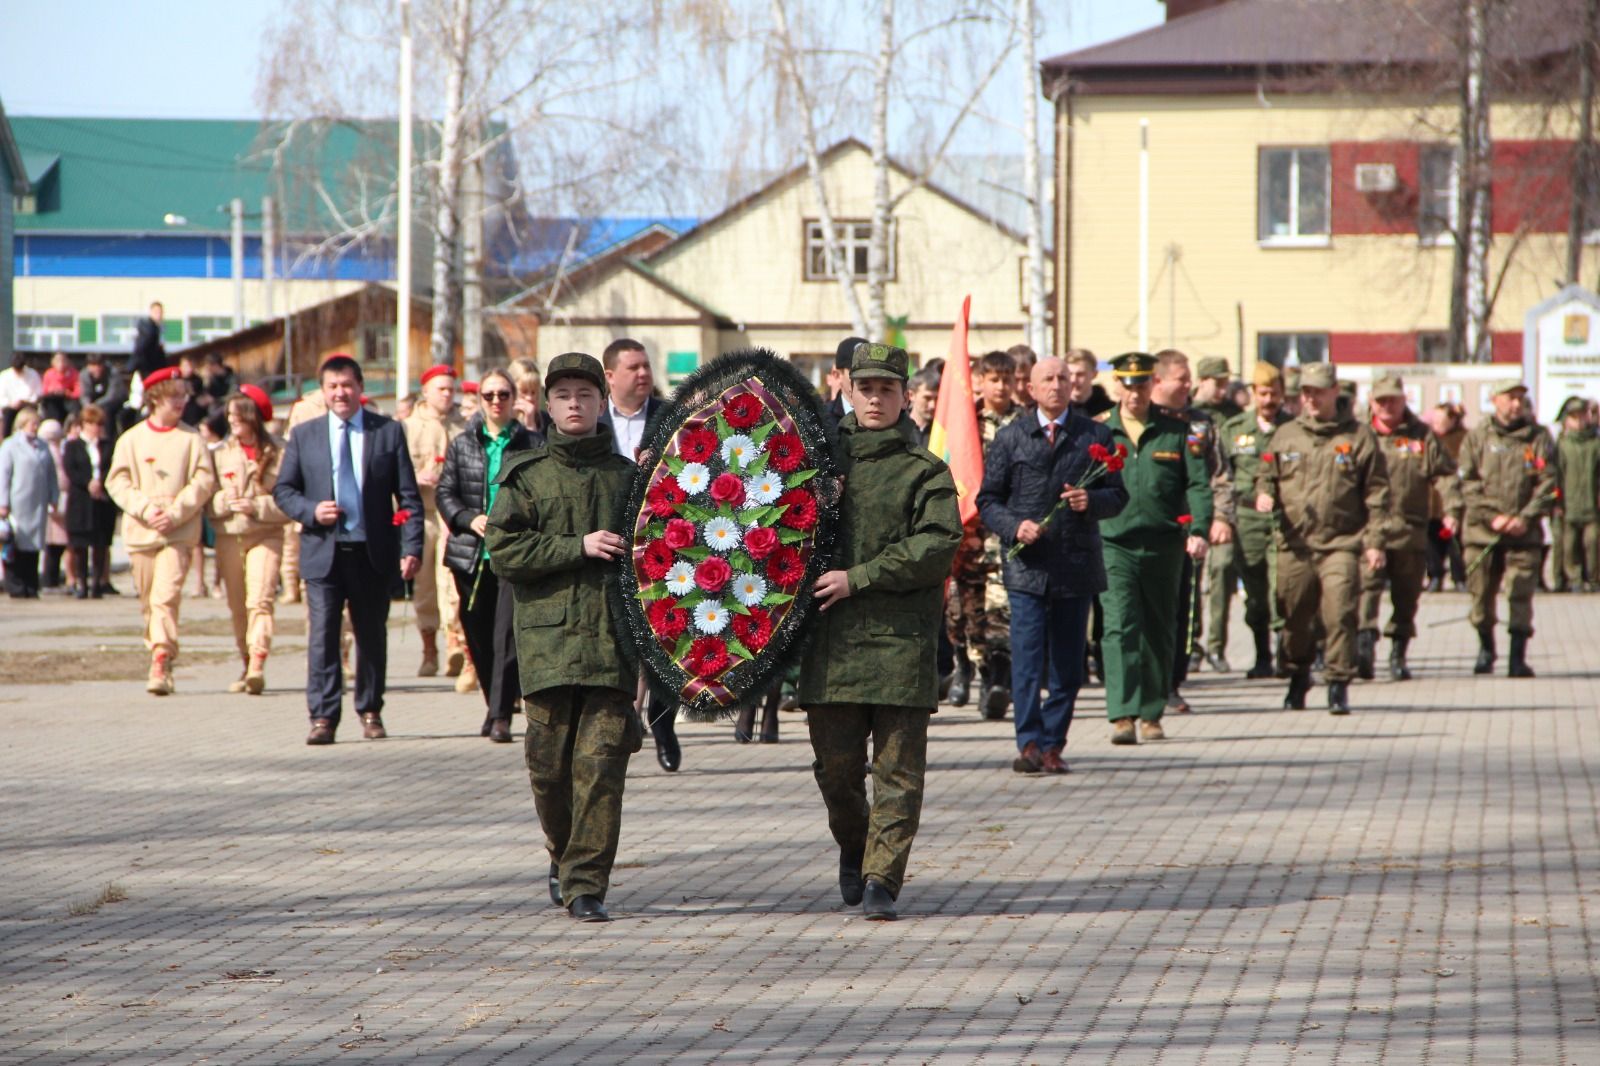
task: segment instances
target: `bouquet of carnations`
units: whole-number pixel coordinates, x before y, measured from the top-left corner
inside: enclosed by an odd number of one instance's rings
[[[1126,446],[1118,442],[1112,449],[1095,442],[1087,448],[1090,464],[1082,476],[1069,487],[1085,489],[1106,474],[1120,471],[1124,466],[1127,453]],[[1066,498],[1061,498],[1038,523],[1042,530],[1047,529],[1059,513],[1068,506]],[[1014,559],[1027,545],[1019,540],[1013,544],[1007,555],[1007,559]]]

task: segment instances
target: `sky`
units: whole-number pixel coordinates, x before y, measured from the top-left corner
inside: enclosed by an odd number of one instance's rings
[[[0,101],[9,114],[91,117],[260,118],[254,99],[260,33],[282,0],[125,0],[0,0]],[[1040,0],[1045,31],[1038,52],[1040,59],[1138,31],[1162,22],[1165,6],[1157,0]],[[63,31],[70,31],[70,48],[64,48]]]

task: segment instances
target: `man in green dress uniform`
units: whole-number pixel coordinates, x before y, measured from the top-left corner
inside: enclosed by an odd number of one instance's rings
[[[1122,392],[1118,406],[1101,417],[1126,455],[1122,477],[1130,501],[1118,516],[1101,521],[1108,589],[1101,597],[1104,620],[1103,652],[1106,666],[1106,699],[1114,744],[1136,744],[1135,717],[1145,740],[1164,739],[1161,719],[1167,703],[1180,615],[1180,579],[1185,558],[1204,559],[1207,538],[1193,532],[1208,530],[1213,516],[1212,492],[1203,456],[1188,448],[1189,423],[1157,412],[1150,400],[1156,358],[1146,353],[1126,353],[1111,361]]]

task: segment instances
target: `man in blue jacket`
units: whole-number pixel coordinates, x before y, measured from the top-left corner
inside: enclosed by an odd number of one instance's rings
[[[984,479],[977,501],[983,525],[1000,536],[1004,558],[1003,577],[1011,609],[1012,686],[1018,755],[1012,766],[1017,773],[1067,773],[1062,756],[1078,690],[1083,681],[1088,616],[1092,599],[1107,587],[1098,522],[1118,515],[1129,499],[1118,473],[1105,473],[1079,488],[1091,466],[1090,445],[1113,446],[1107,428],[1069,408],[1067,370],[1061,359],[1045,358],[1034,367],[1029,381],[1036,407],[1001,430],[986,453]],[[1010,549],[1019,542],[1024,547],[1013,557]],[[1059,500],[1065,505],[1046,521]],[[1049,694],[1040,699],[1042,680]]]

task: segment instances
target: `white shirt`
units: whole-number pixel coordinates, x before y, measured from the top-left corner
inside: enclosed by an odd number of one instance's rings
[[[611,400],[607,401],[612,422],[616,452],[631,462],[636,460],[638,450],[641,446],[643,434],[646,424],[647,399],[633,415],[623,414]]]
[[[1058,427],[1058,436],[1061,428],[1063,428],[1069,416],[1071,410],[1069,405],[1057,418],[1052,420],[1048,418],[1043,414],[1042,410],[1036,407],[1034,408],[1037,420],[1041,428],[1053,423]]]
[[[38,372],[25,366],[20,371],[11,367],[0,372],[0,407],[9,408],[40,401],[42,380]]]

